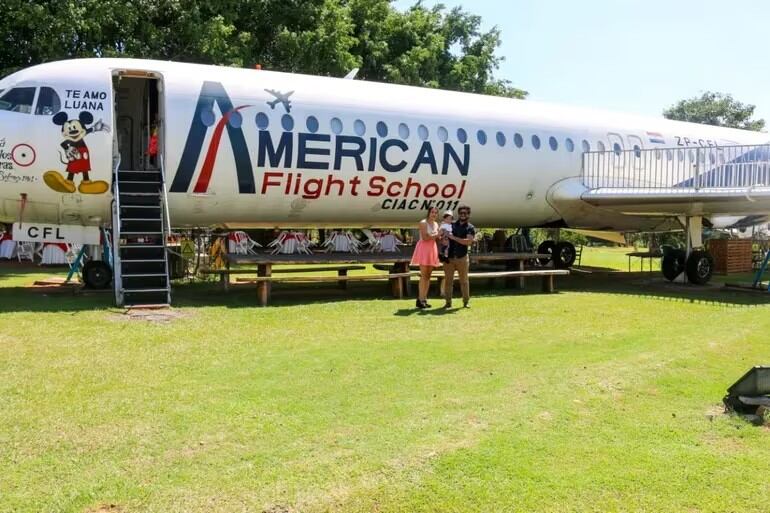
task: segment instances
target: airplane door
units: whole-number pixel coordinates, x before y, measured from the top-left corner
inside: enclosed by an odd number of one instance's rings
[[[614,133],[608,133],[608,138],[610,146],[609,148],[613,153],[613,164],[616,169],[621,169],[625,167],[625,163],[624,144],[623,138],[618,134]]]
[[[635,135],[628,135],[627,140],[629,145],[629,149],[633,150],[633,154],[628,157],[632,159],[633,165],[634,170],[641,170],[645,167],[644,158],[643,158],[646,154],[643,155],[642,151],[644,148],[643,142],[641,138]]]

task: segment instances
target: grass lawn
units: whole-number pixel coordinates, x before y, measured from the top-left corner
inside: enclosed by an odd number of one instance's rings
[[[745,293],[639,283],[621,273],[607,279],[575,276],[561,283],[560,294],[540,295],[535,280],[527,293],[477,286],[472,309],[416,313],[410,300],[387,299],[383,285],[352,284],[347,294],[330,285],[313,290],[277,286],[274,306],[258,309],[253,285],[223,295],[213,283],[176,287],[174,319],[164,322],[131,319],[111,305],[111,294],[77,296],[26,289],[33,280],[52,273],[0,262],[0,512],[340,512],[645,511],[684,512],[767,511],[770,494],[770,430],[721,414],[721,399],[727,387],[753,364],[769,363],[766,338],[770,327],[770,297]],[[625,270],[625,256],[593,254],[587,247],[583,263],[616,261]]]

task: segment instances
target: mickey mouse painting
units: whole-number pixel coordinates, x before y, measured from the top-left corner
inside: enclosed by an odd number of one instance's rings
[[[109,131],[109,127],[100,120],[92,127],[87,127],[93,123],[93,115],[86,111],[81,111],[77,119],[69,119],[67,112],[59,112],[53,118],[53,123],[62,127],[61,132],[64,139],[60,146],[63,150],[62,163],[66,165],[67,178],[55,170],[45,172],[43,176],[44,182],[55,191],[63,193],[73,193],[77,190],[83,194],[104,194],[109,188],[109,183],[100,180],[92,181],[89,176],[91,169],[89,149],[84,140],[86,135],[98,131]],[[74,179],[77,174],[82,174],[82,179],[78,187],[75,186]]]

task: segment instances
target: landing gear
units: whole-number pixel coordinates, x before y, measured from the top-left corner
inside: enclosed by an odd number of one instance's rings
[[[702,247],[702,218],[698,216],[686,217],[685,230],[687,241],[687,250],[675,249],[667,251],[663,256],[661,264],[662,273],[667,280],[673,281],[683,273],[689,283],[703,285],[709,282],[713,274],[714,260],[710,253]]]
[[[563,241],[556,244],[553,259],[556,268],[565,269],[572,266],[576,259],[576,251],[574,245],[568,242]]]
[[[548,265],[551,261],[556,247],[556,243],[552,240],[546,240],[539,245],[537,251],[538,254],[549,255],[551,256],[537,259],[541,265],[544,266]]]
[[[695,284],[702,285],[708,283],[712,277],[714,266],[714,260],[710,253],[704,250],[694,250],[687,259],[686,266],[686,273],[688,281]]]
[[[680,249],[672,249],[664,253],[661,263],[661,270],[665,278],[669,281],[674,281],[685,269],[686,254],[684,250]]]
[[[574,245],[566,241],[556,242],[552,240],[547,240],[538,245],[537,253],[551,256],[538,259],[541,266],[547,266],[552,260],[556,268],[564,269],[572,266],[576,259],[576,250]]]
[[[86,287],[90,289],[104,289],[108,287],[112,280],[112,271],[109,265],[105,261],[90,260],[84,266],[82,272],[82,276]]]

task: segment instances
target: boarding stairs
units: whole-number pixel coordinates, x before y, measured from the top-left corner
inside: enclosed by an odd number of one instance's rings
[[[135,307],[162,306],[170,305],[170,283],[166,244],[169,231],[169,223],[163,173],[162,169],[152,170],[117,170],[114,182],[113,222],[114,244],[114,281],[116,302],[118,306]]]

